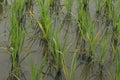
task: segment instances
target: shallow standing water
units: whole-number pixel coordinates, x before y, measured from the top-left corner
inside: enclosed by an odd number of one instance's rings
[[[10,5],[11,7],[11,1],[8,0],[8,5],[5,5],[4,2],[0,2],[0,79],[2,80],[6,80],[9,74],[9,73],[11,66],[10,59],[10,55],[7,49],[9,45],[8,39],[9,33],[9,27],[10,27],[9,23],[8,10]],[[28,47],[26,46],[30,43],[26,40],[28,40],[28,36],[27,35],[24,47],[24,51],[22,53],[20,57],[21,59],[29,53],[31,53],[23,60],[25,61],[21,62],[23,72],[24,72],[27,77],[27,80],[29,80],[31,79],[30,75],[30,71],[32,63],[35,63],[38,67],[39,65],[39,64],[42,59],[42,55],[39,53],[42,53],[38,50],[40,49],[39,44],[36,43],[33,47],[32,45],[31,51],[27,50]],[[77,22],[73,20],[67,24],[64,24],[62,29],[61,32],[60,36],[61,40],[60,40],[62,45],[62,40],[64,37],[66,30],[67,32],[67,29],[70,34],[68,39],[67,44],[72,44],[72,46],[69,52],[69,53],[66,58],[66,61],[68,65],[68,67],[70,67],[73,53],[72,53],[74,49],[76,42],[76,26]],[[88,5],[89,7],[89,12],[91,20],[93,20],[93,23],[96,17],[96,5],[95,0],[90,0]],[[82,70],[86,69],[87,71],[89,70],[87,66],[83,64],[81,64],[79,65],[80,62],[79,61],[77,62],[78,68],[76,70],[75,76],[75,80],[81,80],[80,75],[81,77]],[[111,70],[112,73],[112,70],[114,74],[114,68],[112,65],[111,67],[108,66],[112,63],[109,62],[109,56],[106,57],[106,58],[104,70],[104,74],[108,74],[108,71],[110,67]],[[94,70],[89,72],[85,72],[89,74],[92,73],[92,75],[90,76],[96,75],[97,71],[99,68],[97,61],[92,64]],[[77,6],[77,1],[75,0],[72,7],[72,11],[73,15],[77,16],[77,9],[76,4]],[[96,21],[95,31],[97,34],[97,31],[102,30],[100,31],[104,30],[105,27],[104,24],[99,26],[97,22]],[[33,12],[35,15],[36,13],[35,17],[37,18],[37,7],[38,6],[34,5]],[[62,21],[66,15],[66,13],[64,12],[59,15],[59,16]],[[32,32],[32,29],[30,28],[29,27],[28,32]],[[95,78],[91,78],[88,80],[98,80]],[[96,47],[96,52],[98,52],[99,54],[100,49],[97,49]],[[56,20],[56,25],[59,24],[59,19],[57,22]],[[108,78],[106,78],[102,80],[111,80]],[[63,1],[61,0],[61,4],[63,4]],[[107,54],[109,54],[109,49],[108,52]],[[97,56],[96,59],[98,58]],[[45,79],[47,80],[47,78]],[[51,78],[50,80],[52,80]],[[71,28],[68,28],[69,27]]]

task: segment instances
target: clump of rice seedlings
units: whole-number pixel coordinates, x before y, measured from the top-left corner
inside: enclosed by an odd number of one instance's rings
[[[73,4],[73,0],[64,0],[64,4],[66,8],[67,12],[67,13],[71,13],[72,6]]]
[[[10,28],[11,26],[10,31],[10,36],[9,40],[10,42],[9,49],[11,57],[11,69],[10,74],[8,78],[8,80],[15,80],[22,79],[24,80],[25,78],[22,72],[21,71],[20,65],[20,61],[19,57],[20,59],[20,54],[23,48],[24,41],[25,37],[25,33],[24,28],[25,30],[25,24],[23,23],[24,19],[23,21],[24,17],[23,16],[24,6],[25,0],[14,0],[12,4],[12,6],[10,16],[10,21],[11,21],[10,25],[11,23]]]
[[[49,42],[51,34],[50,32],[51,28],[51,20],[49,15],[49,11],[50,1],[52,0],[44,0],[46,1],[42,0],[36,0],[36,2],[37,2],[40,9],[40,13],[39,11],[40,15],[40,19],[41,20],[37,21],[38,25],[37,28],[38,30],[36,34],[39,34],[40,36],[40,43],[42,46],[43,53],[43,57],[46,56],[47,58],[46,59],[46,63],[47,61],[49,65],[50,52],[49,54]]]
[[[89,20],[89,28],[90,30],[87,35],[89,46],[89,55],[92,56],[93,56],[94,45],[95,45],[97,38],[99,33],[96,34],[94,38],[94,27],[90,22]],[[90,32],[90,33],[89,34],[89,32]]]
[[[82,37],[83,38],[85,39],[85,36],[88,29],[88,11],[87,13],[84,9],[84,5],[82,0],[80,0],[82,1],[78,0],[78,10],[77,8],[78,12],[78,28],[79,32],[78,30],[79,33]]]
[[[103,0],[97,0],[96,3],[96,18],[100,18],[102,10],[102,4]]]
[[[84,6],[82,5],[84,5],[82,0],[78,0],[78,10],[77,8],[78,12],[78,21],[77,32],[76,36],[77,34],[77,44],[76,46],[76,47],[78,47],[80,46],[77,46],[78,45],[81,44],[80,47],[80,49],[79,49],[82,53],[80,54],[82,54],[86,52],[85,48],[86,36],[89,26],[88,19],[88,13],[84,10]]]
[[[37,80],[36,77],[37,69],[35,68],[37,68],[35,63],[32,63],[31,72],[31,80]]]
[[[94,64],[93,66],[94,60],[94,56],[96,55],[95,52],[94,47],[95,49],[95,43],[96,45],[98,38],[99,40],[99,31],[95,36],[94,33],[94,27],[90,21],[89,22],[89,29],[87,33],[86,34],[86,39],[88,39],[88,51],[86,53],[82,54],[81,53],[82,57],[79,58],[82,58],[83,63],[84,61],[84,66],[81,73],[81,77],[86,80],[91,78],[92,75],[91,72],[93,69]]]
[[[97,5],[96,13],[96,17],[97,21],[101,22],[100,25],[103,25],[107,27],[105,28],[107,28],[105,32],[107,32],[109,27],[112,23],[112,19],[113,5],[113,0],[98,0],[96,5]]]
[[[107,76],[104,75],[106,75],[105,70],[106,72],[105,66],[106,68],[105,63],[106,62],[105,59],[107,52],[108,42],[108,38],[109,36],[107,34],[103,41],[101,40],[98,41],[98,46],[101,46],[99,47],[101,52],[98,53],[98,57],[99,57],[97,61],[98,63],[98,67],[96,79],[101,80],[107,79]]]
[[[49,9],[50,7],[49,12],[50,16],[52,19],[53,25],[54,27],[58,26],[59,23],[58,23],[60,20],[60,16],[59,18],[60,11],[62,7],[61,5],[60,0],[51,0],[50,3]]]
[[[58,41],[58,36],[57,34],[59,33],[55,33],[55,31],[56,30],[52,29],[50,16],[49,13],[50,0],[44,1],[46,2],[42,1],[39,1],[37,0],[38,4],[40,8],[40,21],[38,21],[40,31],[42,35],[41,42],[42,40],[43,48],[43,53],[44,57],[46,54],[46,62],[48,65],[47,74],[52,75],[51,73],[52,73],[55,68],[55,71],[57,71],[56,74],[55,79],[57,78],[61,78],[58,76],[61,76],[61,68],[60,66],[61,62],[60,58],[61,60],[60,53],[60,45]]]
[[[44,57],[41,61],[40,65],[38,67],[36,63],[35,65],[35,62],[31,61],[32,62],[31,65],[31,80],[43,80],[44,75],[43,77],[44,72],[42,71],[45,64],[45,58],[47,57]]]
[[[63,53],[61,60],[62,65],[61,63],[62,67],[62,69],[66,80],[70,80],[69,77],[68,69],[65,61],[65,55]]]
[[[89,0],[82,0],[83,4],[83,8],[85,12],[86,11],[88,10],[88,6]]]
[[[38,22],[38,27],[37,25],[38,29],[37,27],[38,31],[36,31],[42,35],[40,35],[41,37],[40,36],[41,40],[40,40],[43,45],[43,53],[44,55],[47,54],[48,48],[48,42],[50,38],[51,34],[50,32],[51,28],[51,23],[52,25],[51,20],[49,14],[49,12],[50,0],[45,1],[41,0],[37,0],[38,4],[38,5],[40,8],[40,21],[36,21]]]
[[[27,0],[25,4],[26,4],[26,11],[32,11],[33,9],[33,0]]]
[[[64,5],[66,9],[67,12],[65,20],[66,19],[71,19],[66,17],[72,14],[71,13],[71,12],[74,0],[64,0]]]
[[[113,6],[113,0],[106,0],[105,3],[105,12],[106,22],[105,20],[106,26],[109,26],[112,20],[111,17],[112,19]]]
[[[104,72],[104,65],[100,63],[99,64],[99,69],[98,67],[99,71],[98,70],[97,75],[96,79],[99,80],[104,80],[106,78]]]
[[[116,64],[115,67],[116,68],[115,75],[115,80],[119,80],[120,76],[120,71],[119,73],[120,68],[118,67],[120,67],[119,56],[119,52],[118,48],[119,38],[120,24],[120,11],[118,10],[120,10],[119,6],[120,8],[119,4],[115,4],[117,5],[114,4],[114,10],[112,17],[113,15],[113,19],[112,32],[112,40],[111,38],[113,51],[115,63]],[[119,1],[118,0],[118,2],[119,2]]]
[[[51,0],[50,5],[50,12],[51,16],[53,16],[58,15],[61,8],[60,0]]]
[[[96,44],[98,39],[99,39],[99,31],[96,35],[94,32],[95,31],[94,27],[92,23],[92,21],[90,21],[89,16],[89,12],[87,6],[85,5],[89,3],[86,1],[86,2],[78,0],[78,4],[79,2],[78,7],[78,26],[77,30],[78,28],[77,35],[77,44],[76,46],[79,51],[80,54],[79,54],[77,59],[80,60],[82,59],[83,62],[81,62],[85,64],[84,65],[81,75],[82,78],[87,80],[88,79],[92,76],[91,72],[93,68],[93,64],[94,60],[93,62],[94,58],[93,60],[95,53],[94,55],[95,49],[94,51],[95,45]],[[85,48],[88,47],[88,50]],[[86,42],[87,40],[87,44]],[[82,45],[79,45],[80,44]],[[89,46],[86,46],[87,45]]]
[[[105,57],[107,50],[106,52],[107,48],[108,40],[108,36],[104,39],[103,44],[102,41],[100,45],[101,47],[100,46],[101,52],[100,63],[103,64],[104,64]]]
[[[68,24],[67,27],[68,25],[68,29],[69,31],[69,27],[71,24],[71,20],[72,22],[71,18],[72,20],[71,15],[72,11],[71,13],[72,9],[72,8],[74,0],[64,0],[64,5],[66,9],[67,12],[65,16],[63,21],[62,22],[62,26]],[[67,33],[67,32],[66,31],[66,33]]]
[[[112,19],[113,5],[113,0],[104,0],[106,1],[103,0],[102,3],[100,11],[101,10],[100,14],[101,12],[100,16],[102,14],[105,22],[105,26],[108,26],[112,24]],[[103,11],[102,12],[102,10],[103,10]]]
[[[76,51],[74,51],[74,52],[71,65],[71,67],[70,71],[71,69],[70,74],[70,80],[75,80],[75,74],[77,66],[76,63]]]
[[[61,80],[62,78],[61,65],[61,57],[62,53],[61,55],[60,45],[59,41],[58,32],[54,34],[56,35],[54,36],[52,42],[50,42],[50,48],[51,54],[53,57],[54,64],[56,68],[56,72],[57,72],[55,76],[55,79],[53,80]]]
[[[65,47],[64,48],[61,52],[62,53],[61,56],[61,63],[62,69],[64,76],[65,80],[74,80],[75,78],[75,74],[77,67],[76,63],[76,59],[77,55],[76,56],[77,51],[76,53],[77,50],[75,49],[72,55],[72,58],[70,68],[68,68],[66,60],[66,58],[65,58],[69,52],[69,50],[71,46],[72,45],[69,45]]]

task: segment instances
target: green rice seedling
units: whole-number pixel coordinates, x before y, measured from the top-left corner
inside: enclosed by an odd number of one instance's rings
[[[64,0],[64,4],[67,12],[66,17],[72,14],[71,13],[71,12],[74,0]],[[70,18],[66,18],[64,19],[68,19]]]
[[[62,55],[61,64],[62,62],[61,66],[62,64],[62,69],[66,80],[70,80],[68,70],[65,60],[65,55]]]
[[[105,40],[100,40],[100,37],[98,43],[98,44],[100,51],[98,54],[98,61],[97,59],[98,64],[97,77],[95,77],[99,80],[107,79],[106,75],[105,77],[105,73],[106,69],[105,68],[106,64],[105,66],[106,58],[107,51],[108,45],[108,41],[109,35],[106,35],[104,39]],[[106,74],[108,74],[107,72]]]
[[[36,65],[35,63],[32,63],[31,74],[31,80],[37,80],[36,77],[36,72],[37,74],[36,70],[37,72]]]
[[[72,61],[70,67],[70,71],[68,70],[69,68],[68,69],[65,57],[67,53],[70,48],[70,45],[65,48],[66,50],[60,53],[62,54],[61,57],[61,64],[63,72],[65,79],[66,80],[74,80],[75,79],[75,75],[76,69],[77,68],[76,65],[76,52],[75,50],[73,54],[72,58],[73,56]]]
[[[77,40],[78,40],[77,42],[77,46],[81,39],[81,44],[82,44],[80,48],[81,53],[79,58],[79,56],[78,55],[78,59],[81,58],[82,55],[82,59],[88,64],[85,64],[85,66],[83,68],[81,75],[82,78],[87,79],[92,76],[91,71],[93,68],[93,64],[92,66],[93,60],[93,58],[95,54],[94,55],[95,48],[94,50],[95,46],[95,43],[96,45],[98,38],[99,40],[99,32],[95,35],[94,31],[95,31],[92,21],[90,21],[89,17],[89,13],[87,8],[87,6],[85,10],[84,6],[85,8],[85,3],[81,0],[82,1],[78,0],[78,4],[79,2],[78,7],[78,26],[77,37],[78,35]],[[89,42],[87,42],[89,47],[89,51],[86,51],[86,44],[85,42],[87,41]],[[82,52],[83,51],[85,52]]]
[[[62,22],[62,26],[66,25],[65,26],[67,25],[68,28],[65,34],[66,37],[66,34],[70,27],[68,26],[72,25],[71,22],[72,24],[71,20],[72,22],[72,17],[71,12],[72,14],[72,8],[74,0],[64,0],[64,5],[66,9],[66,14]]]
[[[45,39],[48,39],[49,36],[48,35],[49,35],[49,31],[51,27],[51,20],[49,16],[49,5],[50,5],[50,0],[48,0],[44,2],[44,1],[41,0],[41,1],[37,0],[38,4],[40,8],[40,20],[41,22],[39,22],[39,25],[42,32],[43,34],[43,36]],[[40,24],[40,23],[42,23]],[[41,25],[41,26],[40,25]]]
[[[119,56],[119,52],[118,48],[119,38],[118,39],[120,28],[120,11],[118,10],[120,10],[119,6],[120,8],[119,4],[115,4],[117,5],[114,5],[114,11],[112,17],[113,15],[113,19],[112,32],[113,32],[112,35],[112,44],[114,57],[115,63],[116,64],[115,67],[116,68],[115,75],[115,80],[119,80],[120,76],[120,70],[119,66],[120,68]],[[119,2],[119,1],[118,0],[118,2]]]
[[[41,31],[38,31],[42,34],[40,42],[41,41],[43,44],[43,50],[44,54],[47,54],[46,50],[47,52],[48,50],[48,42],[51,35],[50,30],[51,32],[51,23],[52,23],[49,15],[49,11],[50,1],[52,0],[45,0],[47,1],[41,0],[36,0],[40,9],[40,21],[37,21],[39,27],[37,28]]]
[[[70,44],[68,47],[66,43],[68,39],[68,35],[69,35],[68,33],[67,37],[63,38],[63,45],[60,44],[60,36],[59,38],[60,34],[59,34],[61,30],[61,26],[60,26],[56,28],[55,28],[51,31],[53,31],[53,36],[51,36],[51,38],[49,42],[49,46],[50,52],[52,56],[53,62],[52,63],[55,67],[55,71],[56,73],[54,79],[55,80],[64,80],[64,78],[67,80],[71,80],[69,79],[70,77],[68,73],[67,66],[67,65],[65,61],[66,59],[66,54],[68,53],[70,46]]]
[[[95,35],[95,39],[94,36],[94,25],[93,27],[92,23],[89,22],[90,33],[89,33],[86,35],[90,34],[90,35],[86,37],[88,37],[89,45],[89,55],[92,56],[93,54],[94,46],[96,42],[96,39],[98,35]]]
[[[15,1],[17,0],[14,0],[12,4],[11,12],[10,17],[11,24],[10,28],[11,26],[10,31],[10,36],[9,41],[10,39],[10,43],[9,47],[10,46],[9,50],[11,55],[11,65],[12,63],[10,75],[8,78],[8,80],[18,80],[17,77],[21,79],[21,75],[20,77],[21,71],[20,66],[20,62],[19,57],[21,56],[19,56],[22,50],[24,44],[25,34],[24,27],[26,26],[23,26],[23,24],[21,20],[23,17],[22,18],[24,6],[25,0],[23,1],[19,0]]]
[[[76,64],[76,51],[74,51],[74,52],[71,65],[71,67],[70,71],[71,69],[70,74],[70,80],[75,80],[75,77],[76,67],[77,69]]]
[[[106,11],[104,10],[103,12],[103,9],[106,9],[106,7],[108,4],[107,5],[107,0],[97,0],[96,3],[96,13],[99,17],[100,16],[103,14],[101,13]]]
[[[102,21],[103,24],[106,24],[104,25],[108,27],[112,22],[112,18],[113,6],[113,0],[99,0],[95,3],[97,3],[96,6],[97,4],[96,8],[97,6],[96,13],[96,17],[101,19],[99,20]],[[107,32],[107,31],[106,30],[106,32]]]
[[[53,32],[53,36],[52,34],[51,38],[49,42],[49,46],[50,52],[52,56],[53,62],[52,62],[55,67],[55,70],[56,74],[54,80],[59,80],[64,79],[64,76],[62,76],[63,72],[62,74],[62,58],[63,52],[65,47],[62,47],[60,44],[60,40],[59,36],[61,35],[59,35],[61,28],[60,30],[61,27],[62,26],[55,28],[52,30],[51,31]],[[51,66],[52,66],[52,65],[51,64]]]
[[[88,10],[88,6],[89,0],[82,0],[83,4],[83,8],[86,12]]]
[[[101,20],[102,24],[106,24],[104,25],[108,27],[107,28],[111,25],[109,24],[112,24],[112,19],[113,5],[113,0],[98,0],[96,6],[97,4],[96,8],[97,6],[96,14],[96,18],[99,18],[99,23]],[[107,29],[107,30],[108,30],[109,29]],[[107,32],[107,31],[106,30],[106,32]]]
[[[113,0],[106,0],[105,3],[105,12],[106,22],[105,20],[106,26],[109,26],[112,20],[111,21],[112,15],[113,9],[112,11],[113,7],[112,9],[113,5],[112,2],[113,4]]]
[[[71,13],[71,11],[73,3],[74,0],[64,0],[64,4],[68,13]]]
[[[51,0],[50,5],[50,12],[51,16],[53,16],[58,15],[61,8],[60,0]]]
[[[76,56],[76,50],[73,54],[73,56],[72,61],[70,66],[71,66],[70,72],[69,69],[67,66],[66,57],[68,52],[69,52],[71,45],[69,45],[65,47],[64,48],[61,52],[62,56],[61,54],[61,63],[62,69],[65,79],[66,80],[74,80],[75,76],[76,66],[76,58],[75,60]]]
[[[33,11],[33,0],[27,0],[26,3],[26,11]]]
[[[50,3],[49,9],[50,7],[49,12],[50,16],[52,20],[52,24],[54,28],[55,27],[58,26],[58,22],[60,22],[60,18],[59,15],[61,11],[62,6],[61,5],[61,1],[59,0],[51,0]]]
[[[119,12],[117,12],[117,8],[118,10],[119,8],[114,6],[114,10],[113,15],[112,14],[113,19],[112,32],[113,32],[112,35],[112,40],[111,40],[113,43],[113,45],[116,49],[118,45],[118,41],[119,29],[119,24],[120,24],[119,20],[119,16],[120,16]]]
[[[99,14],[100,13],[101,3],[102,0],[97,0],[96,3],[96,13]]]
[[[83,0],[78,0],[78,9],[77,7],[78,15],[78,22],[76,34],[77,36],[77,41],[76,45],[77,43],[76,48],[79,47],[78,44],[79,46],[79,42],[81,44],[80,47],[80,49],[79,49],[81,52],[82,55],[84,51],[85,53],[86,51],[85,47],[86,43],[85,45],[86,39],[86,35],[89,28],[89,16],[87,15],[89,15],[87,11],[84,10],[84,7]],[[79,59],[79,56],[78,57]]]
[[[88,12],[84,11],[83,5],[83,1],[82,0],[78,0],[78,4],[79,2],[78,7],[78,30],[80,31],[78,31],[80,35],[81,35],[84,40],[85,38],[86,33],[88,30]]]
[[[118,52],[118,48],[115,48],[113,45],[113,52],[115,55],[115,80],[119,80],[120,76],[120,69],[119,66],[120,68],[120,64],[118,56],[119,56]]]
[[[57,74],[56,72],[55,80],[59,80],[61,77],[61,73],[62,75],[61,70],[61,58],[60,45],[56,37],[53,37],[53,42],[51,42],[50,48],[51,46],[50,51],[51,49],[51,53],[53,56],[53,60],[55,63]],[[58,37],[58,36],[57,35],[57,37]]]
[[[89,22],[89,29],[87,33],[86,34],[86,39],[88,39],[87,42],[88,40],[88,45],[89,49],[88,52],[83,53],[85,54],[81,54],[82,58],[82,59],[84,62],[84,67],[83,68],[80,76],[84,79],[86,80],[90,78],[92,76],[91,71],[93,68],[94,56],[96,55],[95,52],[95,45],[97,42],[99,38],[99,32],[96,34],[94,34],[94,27],[91,22],[90,20]]]
[[[104,41],[105,42],[101,43],[100,47],[101,45],[101,54],[100,63],[103,64],[104,64],[106,53],[108,41],[108,35],[104,40]]]
[[[55,78],[55,80],[57,76],[58,78],[61,74],[61,70],[60,67],[61,69],[60,64],[61,64],[60,55],[60,45],[58,41],[58,35],[57,34],[59,33],[55,33],[55,31],[56,30],[52,29],[50,16],[49,13],[50,0],[49,1],[47,0],[48,1],[44,3],[44,1],[37,1],[39,6],[40,6],[40,11],[41,9],[40,14],[41,23],[39,22],[38,22],[41,32],[43,36],[42,38],[44,39],[41,39],[45,41],[43,50],[44,54],[49,55],[48,57],[47,55],[47,57],[49,64],[50,62],[49,67],[53,67],[53,65],[57,66],[55,68],[57,72]],[[50,59],[51,57],[53,61],[48,60]],[[47,49],[47,50],[44,49],[48,48]]]
[[[72,17],[71,13],[73,2],[73,0],[64,0],[64,5],[66,9],[66,13],[64,19],[60,22],[62,22],[61,27],[61,31],[64,27],[66,30],[66,31],[64,35],[64,38],[68,37],[67,36],[67,34],[72,24]],[[66,28],[67,26],[67,30]]]
[[[43,53],[47,55],[47,58],[45,59],[48,59],[49,69],[52,65],[52,68],[54,64],[55,65],[57,70],[56,76],[60,75],[61,74],[60,69],[59,65],[60,67],[60,55],[59,50],[58,39],[56,43],[56,40],[57,38],[52,36],[55,34],[53,34],[54,32],[52,29],[50,15],[49,14],[50,0],[46,0],[45,2],[43,1],[37,0],[38,4],[40,8],[40,21],[38,21],[38,24],[41,31],[43,43]],[[51,56],[53,60],[53,64],[50,60]],[[51,73],[51,71],[48,72]]]
[[[34,63],[36,62],[32,62],[33,60],[31,61],[32,63],[30,64],[32,64],[31,67],[32,65],[31,70],[31,80],[43,80],[43,76],[41,75],[43,75],[43,71],[42,71],[45,64],[45,61],[46,55],[41,61],[40,65],[38,67],[37,64]]]

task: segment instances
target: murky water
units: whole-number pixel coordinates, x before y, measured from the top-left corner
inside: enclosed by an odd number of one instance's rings
[[[7,49],[9,44],[8,40],[9,32],[9,26],[10,28],[9,22],[9,18],[7,16],[10,14],[7,14],[9,10],[6,10],[9,8],[6,6],[10,6],[12,1],[8,0],[7,4],[9,5],[5,5],[5,1],[4,3],[3,0],[0,0],[0,80],[6,80],[9,74],[9,73],[11,66],[10,59],[10,55],[8,51],[7,53]],[[21,68],[22,66],[23,74],[24,72],[26,77],[27,75],[27,80],[31,80],[30,71],[31,73],[31,66],[34,62],[38,67],[42,58],[42,54],[41,54],[39,45],[36,41],[36,44],[32,46],[32,48],[28,49],[29,41],[28,43],[29,36],[27,36],[25,40],[24,50],[23,51],[21,55],[20,56],[21,61],[25,56],[27,56],[21,63]],[[73,51],[76,45],[76,27],[77,23],[73,17],[73,19],[72,21],[68,21],[68,24],[63,24],[63,27],[60,33],[61,44],[63,44],[62,39],[63,39],[67,29],[70,34],[68,38],[67,46],[68,44],[72,44],[72,48],[71,46],[69,53],[66,57],[66,61],[69,68],[71,65],[72,56],[71,58],[72,54],[73,56]],[[100,67],[97,61],[96,59],[92,65],[88,66],[85,65],[84,62],[77,61],[77,67],[75,75],[75,80],[82,80],[81,77],[81,76],[85,77],[84,75],[90,76],[91,77],[84,80],[97,80],[99,76],[97,75],[100,73],[96,71],[100,68]],[[94,22],[95,19],[96,21],[96,5],[95,0],[90,0],[88,5],[89,7],[89,11],[91,20]],[[107,75],[109,70],[114,73],[115,68],[112,65],[111,67],[112,63],[109,60],[109,56],[108,56],[104,59],[106,59],[105,64],[103,68],[104,71],[103,72],[105,76]],[[77,6],[77,1],[75,0],[74,1],[72,9],[72,13],[74,17],[75,16],[77,15],[77,9],[76,4]],[[95,22],[95,33],[97,33],[97,31],[101,30],[101,31],[105,29],[104,25],[100,26],[99,25],[100,21],[99,23]],[[62,12],[59,14],[60,18],[60,19],[54,23],[57,23],[53,26],[56,26],[56,24],[59,24],[59,20],[62,20],[64,19],[67,13],[66,12]],[[33,12],[35,15],[36,20],[38,18],[37,9],[36,3],[35,5],[34,3]],[[103,80],[111,80],[109,79],[115,80],[110,77],[106,77],[105,79],[100,79]],[[89,71],[84,74],[80,74],[82,73],[82,70]],[[94,48],[96,49],[96,53],[99,53],[100,49]],[[32,29],[30,28],[26,31],[30,32],[32,32]],[[96,58],[97,59],[100,54],[98,54],[97,56],[96,54]],[[49,78],[50,79],[44,78],[47,80],[53,80]],[[63,4],[63,1],[61,0],[61,4]],[[92,76],[97,76],[93,78]],[[63,11],[65,11],[64,8]],[[88,45],[87,42],[86,45]],[[109,49],[108,52],[109,54]],[[33,33],[29,33],[31,34]],[[90,68],[92,69],[89,69]]]

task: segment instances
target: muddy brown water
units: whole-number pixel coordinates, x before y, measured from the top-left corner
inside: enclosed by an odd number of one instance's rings
[[[8,43],[9,29],[9,18],[6,16],[9,15],[6,9],[6,5],[5,6],[3,0],[0,0],[0,48],[1,46],[0,51],[0,80],[6,80],[9,74],[10,69],[11,67],[10,58],[10,54],[7,52],[6,47],[8,47],[9,41]],[[30,71],[31,73],[31,66],[34,62],[38,67],[42,58],[42,56],[40,50],[39,44],[36,43],[31,49],[32,53],[29,54],[21,64],[22,69],[25,74],[25,75],[27,78],[27,80],[31,80]],[[60,42],[63,39],[66,31],[67,29],[69,32],[70,34],[68,39],[67,44],[72,44],[72,46],[70,50],[68,55],[66,57],[66,61],[69,68],[70,68],[72,57],[73,54],[72,53],[74,49],[76,42],[76,28],[75,28],[77,23],[75,22],[77,21],[70,21],[71,25],[65,24],[64,24],[62,29],[60,33],[60,38],[61,38]],[[91,74],[89,79],[84,79],[85,80],[98,80],[99,76],[98,77],[99,72],[97,72],[99,69],[99,64],[96,62],[92,63],[94,64],[90,66],[86,66],[83,61],[82,65],[81,63],[76,70],[75,76],[75,80],[83,80],[81,77],[81,75],[84,77],[86,77],[83,75],[87,75]],[[109,61],[109,55],[108,57],[107,55],[105,64],[103,68],[104,71],[103,72],[106,77],[105,79],[100,79],[103,80],[110,80],[110,79],[114,80],[114,78],[108,77],[108,73],[109,69],[114,73],[115,68],[113,66],[109,67],[112,64]],[[91,19],[92,20],[94,20],[96,16],[96,7],[95,0],[90,0],[88,6],[89,4],[89,11]],[[77,13],[77,6],[76,8],[77,1],[75,0],[74,1],[72,8],[72,12],[76,17]],[[98,29],[103,30],[104,30],[104,24],[103,26],[96,24],[95,31],[97,34]],[[33,13],[37,15],[34,16],[37,18],[38,14],[35,13],[37,13],[37,8],[38,7],[34,6],[33,11]],[[59,15],[61,20],[66,16],[66,13],[62,13]],[[26,49],[29,42],[27,40],[28,37],[26,37],[25,46],[24,44],[24,49]],[[22,59],[27,53],[23,51],[20,57]],[[7,6],[9,6],[11,5],[11,1],[9,0],[8,0],[8,4]],[[85,71],[82,72],[82,70],[88,71],[86,74],[81,74]],[[44,79],[47,80],[51,80],[53,79],[48,77]],[[94,48],[97,50],[96,53],[99,53],[100,49]],[[32,29],[28,29],[28,33],[30,31],[31,33]],[[56,21],[56,24],[59,24],[59,21]],[[92,67],[90,72],[89,70],[89,67]],[[61,0],[61,4],[63,4],[63,0]],[[77,61],[77,65],[78,64],[81,62]],[[69,31],[68,29],[69,25],[70,26]],[[93,77],[91,76],[97,76],[95,77],[91,78]],[[63,44],[62,41],[61,44]],[[109,49],[108,52],[109,54]],[[97,56],[96,59],[98,58]]]

